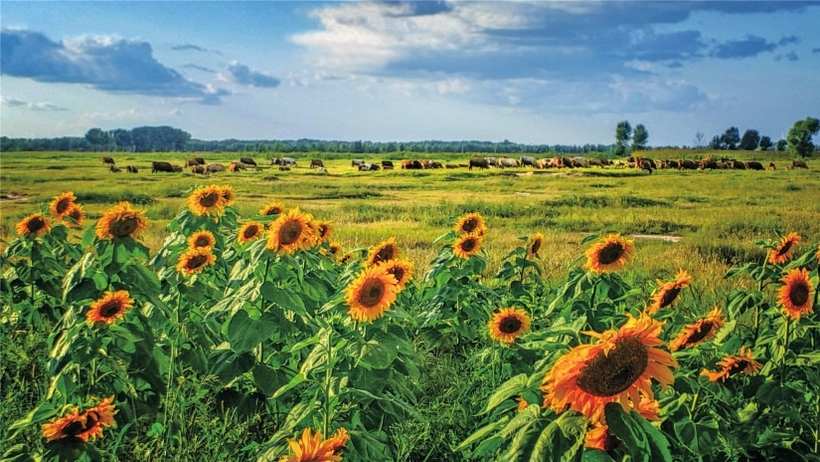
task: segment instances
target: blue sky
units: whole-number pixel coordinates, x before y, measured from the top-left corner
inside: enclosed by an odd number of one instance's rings
[[[427,140],[479,140],[545,144],[613,143],[616,123],[623,120],[647,126],[650,145],[692,145],[697,132],[703,133],[705,143],[731,126],[759,131],[777,141],[797,120],[820,115],[820,2],[754,1],[709,2],[529,1],[314,2],[306,1],[20,2],[4,0],[0,8],[0,96],[0,133],[12,137],[82,136],[89,128],[130,128],[142,125],[172,125],[200,139],[318,139],[396,141]]]

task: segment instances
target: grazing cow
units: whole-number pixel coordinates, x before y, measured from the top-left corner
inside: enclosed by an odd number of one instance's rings
[[[489,163],[487,159],[485,158],[470,158],[468,164],[468,168],[470,171],[474,167],[476,167],[480,169],[485,169],[489,168]]]
[[[393,169],[394,167],[394,165],[392,161],[388,160],[383,160],[381,163],[382,167],[384,170]]]
[[[801,160],[793,160],[792,163],[792,168],[803,168],[808,169],[807,163],[805,161]]]
[[[281,158],[271,158],[270,161],[270,165],[281,165],[282,161]]]
[[[745,170],[746,166],[744,162],[738,161],[733,159],[729,161],[729,162],[732,168],[732,169],[741,170]]]
[[[488,166],[498,166],[498,163],[496,158],[492,157],[485,157]]]
[[[428,161],[426,168],[433,169],[439,169],[443,168],[443,164],[441,162],[437,161]]]
[[[351,162],[351,166],[353,167],[357,167],[365,163],[366,162],[362,159],[352,159]]]
[[[770,162],[768,166],[768,170],[775,171],[776,169],[776,167],[774,163],[772,162]]]
[[[177,173],[181,172],[183,171],[183,167],[176,165],[172,165],[172,172]]]
[[[574,167],[589,167],[590,165],[589,160],[583,157],[577,156],[574,157],[570,159]]]
[[[101,158],[102,162],[102,163],[107,164],[114,165],[115,163],[114,159],[111,157],[105,156]]]
[[[310,168],[319,167],[324,167],[322,160],[318,159],[311,159]]]
[[[318,167],[317,169],[317,173],[323,173],[325,174],[329,173],[328,170],[324,167]]]
[[[635,157],[634,160],[635,168],[638,168],[642,170],[647,170],[651,174],[656,167],[655,163],[651,159],[647,159],[639,157]]]
[[[169,162],[160,161],[158,162],[153,160],[152,165],[152,173],[162,172],[166,172],[170,173],[175,171],[173,167]]]
[[[195,166],[190,166],[190,169],[191,173],[196,174],[200,174],[204,175],[208,173],[208,171],[205,166],[199,165],[193,165]]]
[[[138,169],[137,167],[132,165],[128,165],[127,167],[126,165],[126,171],[129,173],[138,173]]]
[[[240,157],[240,162],[244,164],[250,165],[257,166],[256,162],[251,158],[249,157],[242,157],[241,159]]]
[[[752,170],[763,171],[764,169],[763,165],[759,162],[755,161],[750,161],[746,163],[748,165],[746,165],[749,170]]]
[[[679,163],[679,169],[684,170],[684,169],[691,170],[696,170],[698,167],[698,163],[692,160],[681,160]]]
[[[122,170],[114,164],[110,164],[109,167],[110,172],[115,173],[120,173]]]
[[[194,160],[200,165],[205,165],[205,161],[204,158],[200,157],[194,157],[193,160]]]
[[[536,167],[536,160],[534,157],[526,156],[521,156],[520,159],[520,164],[521,166],[525,166]]]
[[[713,170],[718,168],[718,163],[716,162],[718,161],[705,159],[701,161],[701,169],[705,170],[707,169],[711,169]]]
[[[209,173],[213,173],[225,171],[225,166],[221,164],[217,163],[212,163],[214,164],[208,164],[206,167],[206,171]]]
[[[376,171],[380,169],[379,165],[377,164],[367,163],[363,163],[358,166],[358,170],[361,171]]]
[[[519,161],[515,159],[504,157],[506,158],[502,158],[498,159],[498,167],[500,168],[515,167],[519,167],[520,165]]]
[[[588,161],[589,166],[594,166],[603,167],[604,163],[603,165],[602,159],[598,158],[589,158]]]
[[[673,169],[672,168],[676,169],[680,168],[680,162],[677,160],[668,160],[667,163],[667,168]]]
[[[188,167],[200,165],[200,164],[197,159],[193,158],[189,159],[188,158],[185,162],[185,166]]]
[[[563,157],[562,159],[561,157],[561,164],[563,167],[570,168],[574,168],[575,166],[572,159],[567,157]]]
[[[232,161],[229,165],[228,170],[231,172],[237,172],[245,169],[246,167],[245,163],[243,162],[236,162]]]
[[[422,169],[424,168],[422,164],[423,163],[418,160],[404,160],[403,159],[401,168],[404,169]]]

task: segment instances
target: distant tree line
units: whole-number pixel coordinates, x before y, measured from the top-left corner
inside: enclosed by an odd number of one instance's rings
[[[811,117],[796,121],[785,139],[781,139],[774,143],[769,136],[761,136],[758,130],[750,129],[746,130],[741,138],[739,128],[733,126],[726,130],[723,134],[714,136],[708,146],[711,150],[759,150],[763,151],[774,150],[780,152],[789,150],[789,153],[803,157],[810,157],[817,148],[812,142],[812,137],[820,131],[820,120]],[[702,138],[696,135],[696,139]]]

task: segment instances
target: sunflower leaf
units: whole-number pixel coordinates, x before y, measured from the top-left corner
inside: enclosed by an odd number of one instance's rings
[[[489,399],[485,410],[478,415],[481,415],[487,414],[500,404],[518,394],[527,388],[528,378],[527,374],[523,373],[509,379],[498,388]]]

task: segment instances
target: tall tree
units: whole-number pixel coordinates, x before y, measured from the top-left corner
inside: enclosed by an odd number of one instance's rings
[[[736,127],[729,127],[721,137],[721,143],[724,147],[723,149],[733,150],[737,149],[737,146],[740,140],[739,129]]]
[[[751,129],[747,129],[744,134],[740,141],[739,145],[739,149],[752,151],[758,147],[760,140],[760,135],[758,130]]]
[[[770,137],[766,135],[762,136],[758,145],[759,147],[762,151],[767,151],[769,150],[774,146]]]
[[[715,135],[710,142],[708,146],[710,150],[711,149],[716,150],[720,150],[725,149],[725,145],[723,144],[722,137],[719,135]]]
[[[781,140],[778,140],[775,147],[776,151],[781,152],[785,151],[787,147],[787,141],[783,139],[779,139]]]
[[[109,134],[100,128],[92,128],[86,133],[85,138],[88,142],[93,147],[94,151],[100,150],[104,150],[107,145],[109,144],[110,140]]]
[[[617,124],[616,131],[616,138],[615,155],[620,156],[626,155],[627,147],[630,139],[632,135],[632,127],[628,121],[622,121]]]
[[[798,155],[802,157],[809,157],[813,154],[815,147],[812,141],[812,136],[816,135],[820,129],[820,120],[812,117],[807,117],[806,119],[795,122],[794,126],[790,130],[787,136],[788,151],[792,154]]]
[[[638,150],[645,149],[648,141],[648,132],[643,124],[639,124],[635,127],[632,139],[632,150]]]
[[[694,140],[694,146],[698,148],[702,146],[703,146],[704,134],[704,133],[698,131],[695,135]]]

